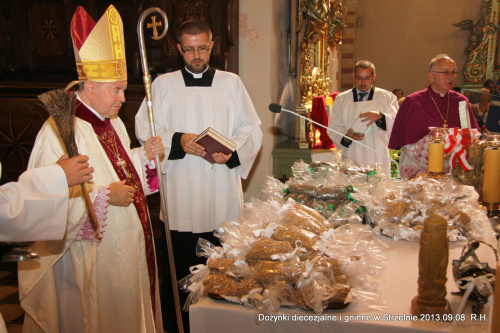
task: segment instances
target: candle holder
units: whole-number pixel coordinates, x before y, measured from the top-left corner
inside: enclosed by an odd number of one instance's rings
[[[427,172],[430,174],[442,174],[444,169],[444,151],[445,133],[445,129],[440,127],[429,127],[429,135],[430,139],[428,145],[428,165]]]
[[[10,242],[2,244],[7,245],[12,247],[9,252],[2,254],[1,261],[11,262],[20,261],[36,260],[39,259],[39,255],[35,252],[31,251],[30,246],[36,242]]]
[[[489,217],[498,216],[500,212],[500,133],[491,132],[486,134],[484,156],[484,165],[483,184],[481,196],[482,203],[486,208]]]

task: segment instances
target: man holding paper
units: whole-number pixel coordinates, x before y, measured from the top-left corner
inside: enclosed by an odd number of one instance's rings
[[[465,96],[453,90],[457,73],[457,67],[455,61],[445,54],[439,54],[430,61],[428,68],[428,77],[430,84],[424,89],[407,96],[401,107],[395,120],[394,129],[390,138],[389,147],[393,149],[402,149],[400,160],[400,168],[401,178],[406,179],[419,172],[427,172],[428,157],[429,127],[455,128],[459,129],[462,126],[459,113],[459,102],[465,103],[470,121],[466,126],[475,129],[479,128],[470,104]]]
[[[359,141],[365,145],[389,157],[388,144],[393,124],[398,108],[396,96],[390,92],[373,86],[376,76],[375,66],[371,61],[361,60],[354,67],[353,76],[355,83],[355,88],[338,95],[334,102],[329,121],[329,127],[341,133],[345,133],[348,139],[332,131],[326,131],[337,147],[342,150],[342,157],[350,159],[357,163],[369,165],[375,162],[381,163],[386,171],[390,172],[390,160],[362,146],[352,142],[354,140]]]
[[[243,196],[241,178],[247,178],[262,143],[262,134],[260,127],[260,121],[249,96],[240,78],[235,74],[211,68],[209,64],[211,51],[214,44],[209,26],[203,21],[186,21],[176,30],[177,47],[186,66],[180,70],[159,76],[152,84],[152,99],[154,116],[158,135],[162,137],[168,159],[162,163],[163,180],[167,193],[168,216],[176,268],[177,277],[181,278],[189,274],[189,267],[207,261],[196,256],[196,243],[200,237],[216,243],[213,233],[221,222],[237,220],[243,204]],[[237,147],[232,154],[224,154],[219,151],[212,154],[213,160],[209,163],[205,158],[207,153],[201,144],[194,142],[197,135],[205,131],[209,127],[234,143]],[[136,136],[142,142],[149,138],[150,132],[146,103],[143,102],[136,116]],[[168,296],[163,296],[165,306],[172,305],[171,309],[164,309],[164,315],[174,315],[173,303]],[[181,303],[185,298],[185,294],[181,292]],[[164,278],[170,277],[169,273],[165,271]],[[167,283],[165,289],[171,289]],[[175,316],[170,320],[175,322]]]

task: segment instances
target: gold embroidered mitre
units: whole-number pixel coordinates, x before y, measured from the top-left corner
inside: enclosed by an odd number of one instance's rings
[[[127,80],[127,70],[126,66],[123,24],[120,15],[114,6],[110,5],[100,20],[96,23],[81,6],[77,8],[72,20],[71,27],[71,32],[79,81],[113,82]]]

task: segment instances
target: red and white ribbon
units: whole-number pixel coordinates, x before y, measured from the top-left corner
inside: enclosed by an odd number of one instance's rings
[[[459,164],[464,171],[469,171],[473,169],[473,166],[470,165],[467,160],[468,158],[468,152],[466,149],[473,141],[478,140],[481,134],[477,129],[472,129],[471,135],[469,135],[469,128],[462,129],[455,127],[457,128],[452,128],[446,129],[445,142],[445,150],[444,150],[446,154],[451,154],[450,159],[450,165],[455,168],[457,159]]]

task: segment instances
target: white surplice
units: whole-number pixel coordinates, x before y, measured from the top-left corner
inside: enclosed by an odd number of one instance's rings
[[[216,70],[211,87],[186,87],[181,71],[165,74],[157,78],[152,85],[152,101],[157,134],[161,136],[166,149],[165,156],[169,156],[173,134],[176,132],[200,134],[209,126],[236,143],[236,149],[241,165],[232,169],[223,164],[211,164],[201,157],[188,154],[183,159],[173,160],[164,159],[162,164],[163,180],[167,193],[168,218],[171,230],[186,231],[197,233],[210,232],[216,229],[219,223],[237,219],[243,204],[241,178],[246,179],[261,146],[262,136],[260,129],[260,121],[248,94],[239,77],[232,73]],[[150,135],[149,122],[145,102],[143,102],[136,118],[136,135],[143,144]]]
[[[0,242],[12,242],[63,239],[67,217],[68,193],[68,186],[65,174],[59,165],[54,164],[46,167],[29,170],[25,172],[20,176],[18,181],[5,184],[0,187]]]
[[[369,126],[365,132],[365,136],[360,142],[389,158],[388,144],[394,121],[398,108],[398,104],[395,95],[388,91],[381,89],[375,87],[372,101],[366,101],[354,102],[352,89],[337,95],[330,113],[329,123],[329,127],[343,134],[347,134],[348,130],[353,126],[361,113],[368,111],[374,111],[384,113],[386,122],[386,130],[381,129],[374,123]],[[338,149],[342,151],[342,159],[348,158],[359,164],[370,165],[376,162],[382,164],[385,170],[390,173],[391,164],[390,160],[362,146],[357,144],[353,141],[348,148],[341,144],[342,136],[328,129],[328,134]]]
[[[6,183],[0,187],[0,242],[15,242],[62,239],[65,229],[67,219],[68,189],[67,179],[63,170],[59,165],[54,165],[28,170],[21,175],[17,182]],[[0,333],[7,333],[3,318],[0,313]]]
[[[67,229],[62,241],[38,242],[32,248],[41,255],[41,260],[30,262],[20,262],[19,267],[19,293],[21,304],[26,313],[23,332],[62,332],[66,331],[77,332],[82,329],[88,332],[162,332],[160,303],[157,282],[155,287],[156,303],[156,322],[154,321],[150,293],[150,281],[146,259],[144,234],[135,206],[121,207],[106,205],[107,198],[100,197],[109,194],[106,189],[108,185],[120,180],[99,141],[90,123],[76,117],[75,124],[75,138],[80,153],[89,156],[89,164],[95,168],[92,180],[86,183],[103,232],[102,241],[84,241],[75,239],[87,216],[87,211],[80,186],[70,187]],[[38,134],[30,159],[29,169],[54,163],[65,151],[53,121],[50,117]],[[69,318],[60,318],[58,314],[72,312],[58,306],[60,293],[64,288],[56,283],[57,273],[68,269],[69,275],[74,274],[73,295],[80,299],[77,308],[81,311],[79,320],[84,327],[77,327],[78,323],[69,322],[71,329],[59,327]],[[145,162],[140,156],[143,152],[143,148],[130,150],[130,140],[123,123],[119,118],[111,119],[111,123],[141,178],[145,192],[147,187],[143,166]],[[74,312],[75,318],[80,315]]]

